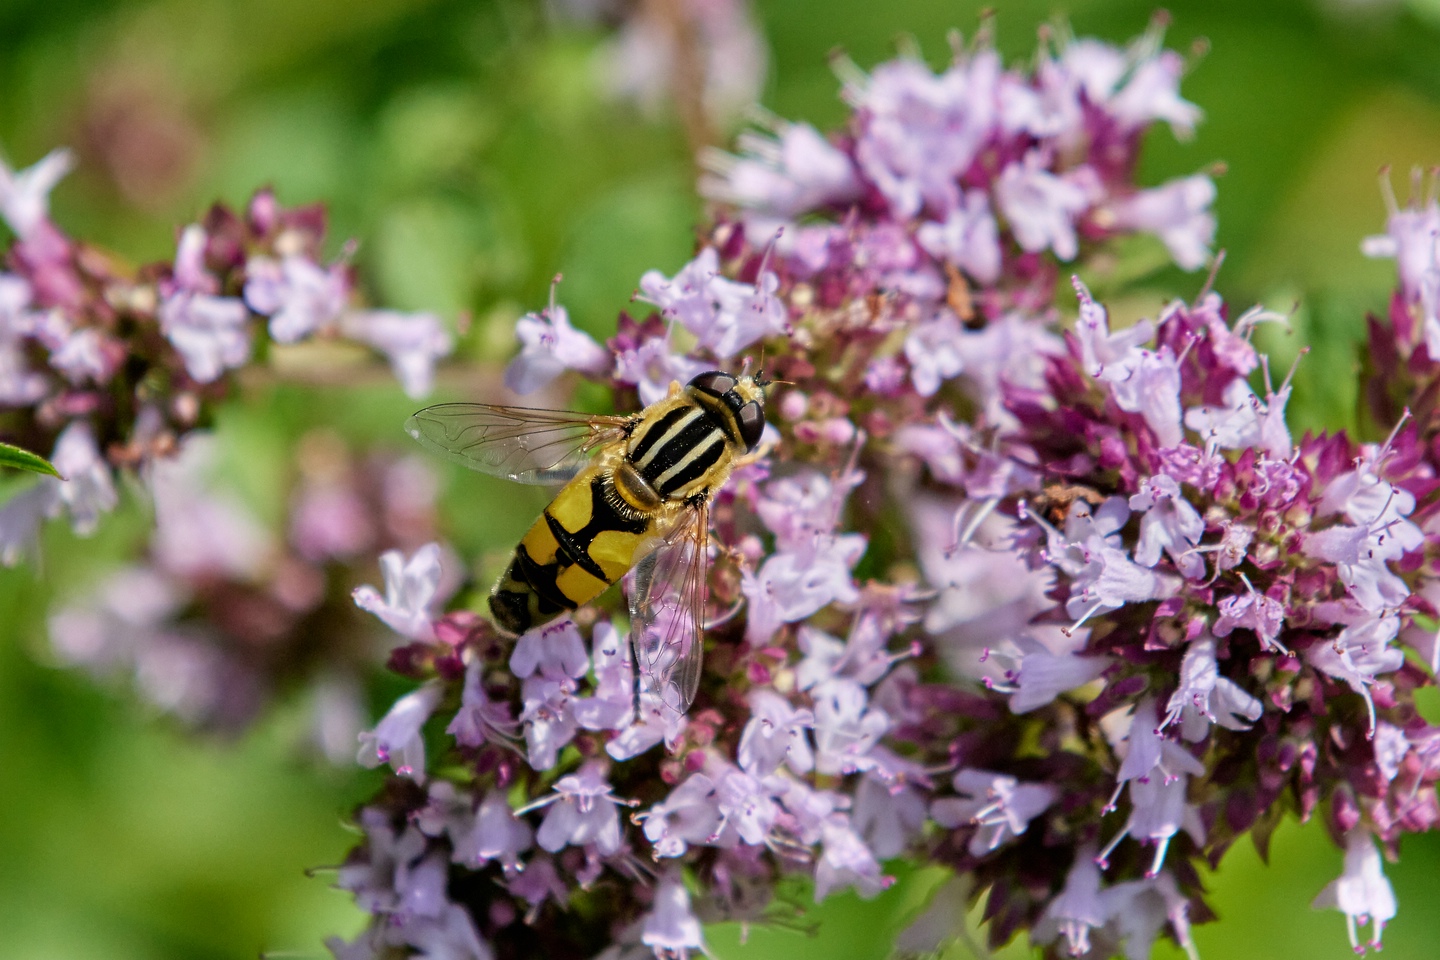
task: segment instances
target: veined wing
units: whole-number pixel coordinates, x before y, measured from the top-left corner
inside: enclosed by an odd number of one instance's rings
[[[708,578],[708,506],[703,504],[687,510],[670,533],[635,565],[635,590],[630,602],[631,622],[631,642],[640,681],[669,708],[683,715],[696,697],[703,663],[703,616]]]
[[[596,449],[623,437],[631,418],[476,403],[448,403],[431,406],[416,413],[406,422],[405,431],[425,447],[471,469],[523,483],[538,484],[559,484],[570,480]]]

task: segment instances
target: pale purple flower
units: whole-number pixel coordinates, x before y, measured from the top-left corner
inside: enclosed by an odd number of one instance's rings
[[[899,59],[880,65],[863,82],[847,84],[842,94],[855,108],[859,131],[854,152],[859,165],[890,202],[897,218],[909,218],[927,205],[942,215],[960,203],[957,177],[966,170],[993,130],[997,105],[998,57],[991,51],[982,51],[967,64],[959,62],[937,76],[919,59]]]
[[[1198,269],[1208,261],[1217,223],[1210,207],[1216,197],[1216,188],[1210,177],[1202,174],[1173,180],[1156,188],[1139,191],[1109,206],[1112,227],[1117,229],[1150,232],[1159,236],[1177,265],[1186,270]]]
[[[846,809],[850,804],[849,798],[832,790],[818,790],[797,779],[788,781],[780,798],[785,811],[782,821],[785,830],[802,843],[808,845],[820,842],[826,826],[832,817],[844,815],[836,812]]]
[[[571,845],[579,847],[593,845],[601,855],[608,856],[618,852],[623,844],[617,806],[625,802],[611,795],[612,787],[606,780],[604,765],[593,761],[585,764],[575,773],[560,778],[554,785],[555,793],[523,809],[521,813],[541,807],[549,807],[536,836],[536,841],[541,848],[553,853]]]
[[[1108,381],[1125,380],[1139,363],[1140,345],[1151,341],[1156,331],[1151,321],[1143,319],[1126,329],[1113,333],[1109,329],[1108,312],[1105,307],[1094,300],[1089,291],[1077,276],[1071,279],[1080,303],[1080,309],[1074,332],[1081,346],[1083,367],[1089,376]]]
[[[1029,151],[1021,161],[1009,164],[1001,173],[995,184],[996,203],[1021,248],[1032,253],[1051,248],[1061,261],[1070,261],[1078,254],[1077,220],[1091,204],[1095,186],[1084,168],[1061,175],[1049,172],[1049,160],[1040,149]]]
[[[904,350],[910,366],[910,375],[916,391],[922,397],[933,396],[944,382],[960,374],[965,366],[960,348],[960,340],[964,336],[959,319],[949,309],[940,309],[927,321],[914,327],[905,341]]]
[[[737,755],[741,767],[754,776],[763,777],[775,772],[782,764],[798,775],[809,772],[814,767],[814,757],[805,731],[814,725],[815,719],[812,711],[794,706],[789,700],[770,690],[756,689],[750,694],[751,716],[742,733]]]
[[[560,876],[552,859],[547,856],[534,856],[525,865],[525,869],[507,878],[504,883],[505,888],[514,896],[528,903],[530,908],[525,915],[526,922],[533,923],[544,903],[551,899],[563,908],[568,898],[569,892],[565,882]]]
[[[1284,653],[1284,647],[1277,641],[1284,622],[1284,606],[1274,599],[1259,593],[1252,588],[1245,594],[1226,597],[1219,602],[1218,609],[1220,614],[1213,629],[1215,637],[1225,637],[1237,627],[1253,630],[1266,649]]]
[[[845,679],[833,679],[811,690],[814,703],[815,771],[820,774],[832,776],[851,772],[857,768],[857,761],[865,755],[892,726],[891,719],[884,711],[869,705],[867,692],[859,683]]]
[[[1178,721],[1181,725],[1181,735],[1186,741],[1197,742],[1206,737],[1211,722],[1232,730],[1248,730],[1264,711],[1262,703],[1229,679],[1219,675],[1214,638],[1202,635],[1191,642],[1182,661],[1178,686],[1167,703],[1167,712],[1161,728]]]
[[[1179,138],[1190,138],[1203,113],[1198,107],[1180,97],[1178,87],[1185,63],[1175,51],[1162,50],[1135,65],[1126,83],[1108,100],[1107,109],[1125,128],[1138,128],[1156,120],[1166,121]]]
[[[1068,42],[1062,52],[1059,64],[1067,78],[1074,82],[1094,105],[1103,105],[1113,93],[1131,65],[1124,51],[1109,43],[1091,38],[1077,38]]]
[[[568,677],[554,677],[540,672],[525,679],[522,685],[522,710],[520,718],[527,744],[527,759],[533,769],[547,770],[555,766],[560,750],[573,739],[579,727],[571,707],[577,684]]]
[[[701,177],[700,190],[705,197],[787,218],[831,204],[846,203],[859,197],[860,184],[853,164],[847,154],[831,144],[811,125],[804,123],[782,123],[777,127],[775,139],[751,132],[741,134],[738,141],[741,155],[734,156],[714,151],[702,158],[712,174]]]
[[[1359,468],[1337,476],[1325,488],[1324,493],[1316,507],[1317,515],[1340,512],[1352,523],[1384,527],[1392,538],[1399,538],[1398,551],[1389,555],[1392,559],[1404,552],[1418,548],[1423,541],[1423,533],[1406,519],[1415,508],[1415,496],[1408,491],[1382,480],[1375,474],[1372,458],[1366,458]]]
[[[484,665],[481,658],[475,657],[467,663],[461,703],[447,729],[457,742],[465,746],[478,747],[487,742],[508,743],[518,727],[507,703],[490,699],[486,694],[483,681]]]
[[[590,661],[585,651],[583,638],[572,620],[564,619],[533,628],[517,639],[509,661],[510,670],[516,677],[527,678],[537,673],[554,678],[584,676],[589,669]]]
[[[1387,722],[1381,721],[1377,723],[1372,741],[1376,765],[1388,782],[1393,782],[1410,750],[1410,742],[1403,729]]]
[[[1135,560],[1142,565],[1152,567],[1159,562],[1162,551],[1169,555],[1182,575],[1192,580],[1205,576],[1204,562],[1190,549],[1198,544],[1205,528],[1204,522],[1197,511],[1184,497],[1178,483],[1168,475],[1161,474],[1144,478],[1138,492],[1130,497],[1128,503],[1131,510],[1143,513],[1138,541],[1135,550]]]
[[[343,264],[336,264],[325,270],[307,257],[291,254],[278,261],[270,257],[254,256],[246,264],[246,281],[243,291],[245,303],[257,313],[269,317],[269,335],[279,343],[294,343],[316,332],[329,329],[337,322],[347,304],[350,292],[350,282]]]
[[[1308,556],[1335,564],[1339,578],[1349,589],[1351,596],[1366,610],[1376,614],[1397,607],[1410,595],[1408,584],[1386,566],[1388,560],[1397,559],[1405,550],[1420,545],[1410,536],[1420,534],[1417,527],[1402,520],[1388,524],[1356,526],[1341,524],[1305,535],[1302,551]]]
[[[1203,839],[1203,831],[1197,813],[1186,804],[1187,777],[1204,774],[1205,766],[1178,743],[1160,738],[1157,732],[1154,699],[1148,697],[1135,707],[1130,723],[1128,739],[1129,747],[1117,776],[1121,786],[1128,786],[1131,812],[1125,826],[1098,855],[1102,867],[1111,852],[1126,835],[1142,842],[1154,842],[1156,849],[1147,876],[1155,876],[1161,868],[1171,838],[1183,827],[1199,841]]]
[[[150,486],[154,502],[155,526],[151,540],[152,553],[160,567],[183,578],[221,576],[257,581],[274,558],[275,546],[271,534],[242,502],[232,494],[216,488],[219,452],[214,436],[193,433],[184,439],[177,456],[156,460],[150,466]]]
[[[1192,408],[1185,413],[1184,424],[1224,450],[1256,447],[1272,457],[1283,460],[1290,457],[1292,442],[1284,421],[1284,412],[1290,393],[1288,384],[1262,402],[1242,379],[1236,379],[1227,386],[1222,397],[1224,405],[1219,407],[1207,406]]]
[[[353,599],[357,606],[375,615],[399,634],[413,640],[431,640],[434,636],[432,622],[439,606],[447,599],[440,591],[442,573],[440,545],[433,542],[420,548],[407,560],[399,550],[387,551],[379,558],[386,590],[383,597],[369,584],[353,590]]]
[[[1190,935],[1189,902],[1168,871],[1161,871],[1153,877],[1116,884],[1103,893],[1106,909],[1124,945],[1127,960],[1148,960],[1152,955],[1153,944],[1164,925],[1169,923],[1177,941],[1191,960],[1200,960]]]
[[[762,520],[775,535],[777,550],[796,553],[817,550],[817,545],[836,529],[848,494],[864,480],[864,473],[848,467],[844,472],[833,477],[814,469],[769,482],[756,508]]]
[[[161,330],[181,355],[190,376],[199,383],[211,383],[228,370],[244,365],[250,357],[251,335],[248,326],[249,312],[242,300],[179,289],[163,299],[159,311]]]
[[[915,233],[920,245],[934,257],[953,264],[982,285],[993,285],[999,278],[1002,258],[997,224],[985,193],[979,189],[965,192],[962,202],[951,210],[943,222],[924,222]]]
[[[719,274],[719,258],[715,249],[707,246],[671,278],[667,278],[658,270],[647,271],[640,279],[640,290],[647,301],[655,305],[665,317],[677,320],[688,329],[703,327],[714,317],[715,305],[709,287]]]
[[[1221,540],[1214,548],[1216,568],[1221,571],[1235,568],[1245,560],[1255,533],[1254,528],[1244,524],[1227,520],[1223,522]]]
[[[658,271],[650,271],[641,278],[640,286],[645,298],[656,305],[664,316],[676,320],[698,339],[699,344],[721,358],[731,357],[758,340],[784,332],[788,321],[787,309],[774,294],[779,282],[776,273],[762,269],[755,284],[740,283],[721,276],[718,270],[718,256],[713,248],[707,247],[671,279],[667,279]]]
[[[88,382],[96,384],[107,384],[125,357],[124,347],[95,328],[66,329],[59,331],[60,336],[49,356],[49,366],[59,371],[73,386]]]
[[[13,170],[0,159],[0,213],[16,236],[22,241],[29,239],[40,225],[48,220],[49,195],[56,185],[75,165],[74,155],[67,149],[56,149],[28,168],[18,171]]]
[[[1154,434],[1160,447],[1174,447],[1182,441],[1179,361],[1167,345],[1156,351],[1137,349],[1132,356],[1133,363],[1128,376],[1122,379],[1110,379],[1109,385],[1117,405],[1123,410],[1141,415]]]
[[[850,571],[865,551],[866,541],[862,534],[820,537],[813,545],[814,556],[785,552],[773,553],[756,573],[744,572],[741,589],[749,604],[747,635],[754,643],[767,640],[781,624],[802,620],[830,604],[851,602],[859,596]]]
[[[872,587],[861,595],[848,637],[843,643],[812,627],[801,627],[798,633],[798,643],[805,656],[796,669],[797,686],[801,689],[809,689],[831,679],[846,678],[868,686],[882,679],[898,659],[915,654],[914,647],[894,655],[887,650],[888,640],[898,631],[919,619],[909,604],[918,590],[907,588],[892,590]]]
[[[880,222],[853,236],[853,256],[856,266],[866,270],[880,288],[907,296],[919,302],[933,302],[942,299],[947,288],[944,276],[929,259],[922,255],[911,232],[898,223]]]
[[[666,337],[655,337],[643,341],[637,348],[621,351],[616,355],[614,376],[617,381],[635,385],[642,404],[649,405],[667,397],[671,383],[685,384],[712,366],[685,355],[673,353]]]
[[[1111,546],[1099,536],[1091,536],[1083,544],[1085,566],[1074,579],[1066,609],[1071,617],[1084,618],[1104,610],[1117,609],[1127,604],[1165,598],[1174,594],[1178,585],[1173,576],[1156,572],[1131,561],[1124,551]]]
[[[716,786],[715,797],[716,808],[720,815],[720,824],[709,842],[728,847],[726,834],[730,831],[745,844],[757,846],[765,842],[781,811],[773,798],[785,792],[786,779],[780,776],[757,777],[737,768],[726,765],[723,773],[715,769],[710,770]]]
[[[619,734],[606,743],[606,752],[617,761],[628,760],[645,752],[662,742],[672,751],[688,724],[688,718],[665,701],[661,693],[648,689],[642,689],[639,698],[639,718],[627,725],[606,727],[620,730]],[[620,703],[618,692],[605,702],[609,717],[615,722],[619,721]],[[633,689],[625,695],[624,716],[628,721],[634,717]],[[599,700],[598,696],[592,701],[578,701],[574,710],[578,718],[586,716],[582,709]],[[628,661],[625,674],[629,675]]]
[[[1352,949],[1361,955],[1367,949],[1359,943],[1356,926],[1372,921],[1373,927],[1368,946],[1379,951],[1384,926],[1398,911],[1392,887],[1384,875],[1379,851],[1368,830],[1357,826],[1347,834],[1343,871],[1340,877],[1326,886],[1311,904],[1314,909],[1335,908],[1346,914],[1347,930]]]
[[[1047,784],[1022,783],[1016,777],[975,769],[963,769],[955,774],[952,783],[959,798],[938,798],[931,803],[931,815],[940,825],[951,829],[972,824],[978,828],[970,841],[969,850],[973,856],[981,857],[995,850],[1003,844],[1025,832],[1030,822],[1059,799],[1059,790]]]
[[[493,951],[481,938],[467,909],[457,904],[445,902],[438,917],[425,917],[408,920],[389,930],[389,940],[417,950],[416,956],[440,960],[493,960]]]
[[[89,425],[83,421],[74,421],[62,431],[57,439],[51,459],[56,469],[64,479],[45,478],[55,488],[58,503],[63,505],[70,516],[73,529],[81,536],[88,536],[96,530],[100,516],[113,510],[118,502],[111,468],[99,450]]]
[[[884,875],[877,859],[843,814],[836,813],[826,818],[821,827],[822,852],[816,865],[814,898],[817,903],[844,887],[854,887],[860,897],[868,899],[877,895],[893,883],[893,878]]]
[[[1084,112],[1079,99],[1080,83],[1062,65],[1042,52],[1036,71],[1034,87],[1018,74],[1008,72],[1002,75],[1000,89],[1000,123],[1007,133],[1025,132],[1037,138],[1053,138],[1064,148],[1078,145],[1083,135]],[[1113,48],[1102,44],[1108,53],[1119,55]]]
[[[388,914],[397,909],[396,874],[402,866],[407,868],[425,853],[428,844],[424,835],[414,824],[408,824],[397,836],[385,811],[372,807],[361,809],[359,820],[367,840],[365,860],[343,864],[337,871],[336,886],[352,892],[361,908],[373,913]]]
[[[1366,256],[1397,259],[1397,270],[1402,289],[1407,299],[1414,301],[1420,297],[1423,286],[1437,271],[1437,239],[1440,235],[1440,205],[1432,196],[1422,205],[1415,204],[1402,209],[1397,205],[1387,178],[1382,178],[1382,186],[1389,210],[1385,234],[1365,238],[1360,248]]]
[[[438,682],[431,682],[400,698],[395,703],[374,729],[360,734],[360,748],[357,759],[363,765],[371,768],[388,763],[400,775],[422,783],[425,778],[425,746],[421,730],[443,698],[444,689]]]
[[[969,393],[982,405],[984,421],[1000,426],[1018,425],[1018,420],[1006,403],[1016,389],[1039,390],[1046,389],[1046,376],[1050,358],[1063,356],[1066,350],[1064,341],[1045,325],[1018,311],[1010,311],[976,331],[966,330],[956,343],[961,354],[965,384]]]
[[[609,620],[595,623],[592,634],[593,666],[595,681],[593,696],[576,700],[571,708],[581,727],[593,730],[622,730],[631,722],[634,711],[634,675],[628,653],[628,640],[622,637]],[[552,672],[565,672],[565,662],[576,663],[574,650],[563,650],[550,654]],[[537,662],[537,668],[545,673],[548,665]],[[582,675],[590,661],[584,661],[585,665],[577,676]]]
[[[1054,570],[1046,566],[1032,567],[1019,552],[1007,548],[1019,530],[1015,521],[993,512],[980,516],[981,503],[963,502],[958,510],[953,502],[917,498],[911,508],[911,524],[917,543],[916,551],[926,583],[939,593],[924,615],[925,630],[937,639],[936,648],[953,670],[966,675],[978,675],[975,657],[1025,633],[1036,616],[1054,604],[1047,594],[1054,585]],[[971,537],[962,544],[961,537],[968,532]]]
[[[1371,618],[1343,628],[1340,634],[1333,639],[1317,643],[1306,651],[1306,657],[1316,669],[1349,685],[1353,691],[1364,698],[1369,716],[1369,734],[1373,735],[1376,724],[1375,706],[1369,687],[1376,682],[1377,674],[1392,672],[1400,668],[1404,661],[1404,653],[1388,646],[1397,637],[1400,617],[1390,614]]]
[[[370,346],[388,357],[393,371],[407,395],[413,398],[422,397],[430,391],[433,381],[436,361],[448,355],[453,348],[453,339],[438,316],[431,313],[405,313],[389,310],[350,311],[341,317],[341,330],[348,337]]]
[[[32,370],[20,343],[11,339],[0,337],[0,406],[19,407],[29,406],[44,397],[51,387],[49,381],[43,374]]]
[[[403,925],[416,918],[432,919],[440,916],[448,903],[445,891],[448,867],[445,856],[437,850],[432,850],[414,864],[400,864],[397,869],[395,882],[398,901],[394,914],[396,919]]]
[[[183,229],[178,239],[176,253],[173,263],[172,275],[175,286],[184,291],[207,294],[217,294],[220,288],[218,279],[206,267],[206,254],[210,238],[200,224],[190,224]]]
[[[531,828],[513,812],[502,790],[490,790],[475,811],[472,828],[468,832],[454,839],[453,861],[477,869],[487,862],[494,861],[500,865],[508,876],[525,869],[519,854],[531,849],[533,834]]]
[[[1083,632],[1075,634],[1079,641],[1073,651],[1055,652],[1039,641],[1027,636],[1017,637],[1016,644],[1020,649],[1021,655],[1014,680],[1015,691],[1009,699],[1010,710],[1016,714],[1022,714],[1051,703],[1058,695],[1078,688],[1098,678],[1110,664],[1110,658],[1102,656],[1080,656],[1079,651],[1083,649]]]
[[[926,801],[921,792],[908,783],[889,783],[872,772],[863,777],[855,789],[855,800],[851,815],[852,824],[875,856],[882,860],[902,855],[913,840],[921,834],[927,819]]]
[[[760,340],[788,332],[789,315],[786,306],[775,294],[780,281],[774,272],[762,269],[754,284],[740,283],[717,278],[711,282],[711,291],[715,298],[717,310],[711,323],[699,329],[691,328],[701,346],[710,349],[718,358],[730,358]]]
[[[706,953],[701,925],[690,908],[690,897],[678,873],[670,872],[661,878],[656,888],[651,911],[643,919],[641,941],[653,949],[657,958],[662,957],[672,960],[687,960],[692,951]]]
[[[592,375],[603,374],[611,364],[610,353],[587,334],[571,326],[566,308],[553,305],[542,314],[526,314],[516,324],[516,335],[522,345],[522,351],[506,368],[505,385],[516,394],[528,394],[545,387],[568,368]]]
[[[1109,910],[1101,889],[1101,875],[1095,861],[1094,848],[1087,845],[1078,849],[1062,890],[1047,906],[1035,931],[1037,942],[1046,942],[1058,936],[1064,936],[1070,956],[1079,957],[1091,953],[1090,931],[1103,926],[1109,918]]]
[[[636,818],[642,822],[645,836],[653,843],[655,857],[675,857],[683,855],[690,845],[712,844],[721,830],[722,822],[715,782],[703,772],[693,774],[673,789],[667,797]]]
[[[57,500],[56,485],[47,478],[43,478],[34,485],[9,497],[0,508],[0,562],[8,567],[16,565],[23,558],[35,555],[39,546],[39,531],[44,520],[55,509]]]
[[[696,56],[704,115],[713,122],[726,122],[756,102],[762,90],[768,68],[768,53],[764,37],[755,23],[749,5],[741,0],[720,0],[716,2],[689,2],[681,9],[696,42],[692,52],[684,55]],[[635,100],[646,112],[656,113],[674,93],[675,58],[683,53],[677,48],[675,28],[663,14],[641,11],[640,15],[627,16],[616,38],[601,48],[597,59],[602,81],[612,94]]]

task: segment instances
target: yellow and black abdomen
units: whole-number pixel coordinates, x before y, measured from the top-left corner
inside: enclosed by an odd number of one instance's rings
[[[493,615],[501,626],[518,635],[594,599],[632,567],[638,547],[655,534],[655,517],[631,508],[615,489],[612,468],[598,464],[580,473],[562,489],[518,545],[508,568],[494,588],[489,601]]]

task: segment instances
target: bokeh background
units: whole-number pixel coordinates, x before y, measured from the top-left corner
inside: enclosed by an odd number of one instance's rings
[[[240,204],[256,186],[273,183],[284,203],[326,201],[337,241],[354,236],[371,298],[395,308],[432,310],[475,330],[464,349],[481,365],[504,359],[516,315],[544,304],[552,275],[564,272],[561,297],[578,324],[603,338],[645,269],[672,271],[688,259],[700,216],[686,131],[673,115],[614,99],[597,76],[609,30],[575,1],[547,6],[523,0],[0,0],[0,145],[14,164],[28,164],[55,145],[72,145],[82,165],[54,196],[55,218],[71,232],[137,261],[169,256],[177,229],[217,198]],[[353,843],[343,820],[379,781],[370,771],[325,766],[298,748],[300,712],[285,703],[242,738],[199,737],[141,704],[122,684],[107,688],[54,665],[43,627],[51,603],[82,591],[144,541],[148,519],[133,501],[88,541],[51,528],[39,567],[0,571],[0,954],[18,958],[321,957],[326,934],[354,935],[364,921],[327,872]],[[1208,113],[1195,139],[1179,144],[1161,129],[1147,147],[1142,183],[1221,165],[1218,242],[1229,252],[1217,285],[1233,305],[1259,301],[1293,313],[1293,334],[1270,329],[1266,345],[1284,367],[1302,343],[1313,348],[1298,370],[1291,425],[1319,429],[1353,424],[1354,348],[1366,310],[1382,310],[1394,281],[1393,263],[1363,259],[1357,243],[1384,225],[1376,171],[1389,163],[1403,198],[1410,167],[1440,165],[1440,0],[1189,0],[1170,4],[1169,45],[1196,55],[1182,91]],[[974,31],[982,4],[960,0],[759,0],[755,12],[771,57],[761,99],[776,114],[831,126],[844,116],[828,57],[838,47],[865,67],[889,56],[907,33],[935,63],[945,59],[947,30]],[[1220,921],[1197,929],[1205,959],[1349,955],[1341,915],[1311,912],[1309,901],[1340,870],[1341,856],[1315,824],[1281,829],[1267,867],[1249,846],[1236,847],[1208,880]],[[219,422],[227,482],[262,516],[271,516],[287,440],[319,420],[358,440],[396,436],[411,404],[390,386],[311,392],[296,388],[258,390]],[[710,945],[719,958],[877,958],[937,880],[921,872],[870,903],[842,896],[782,929],[713,928]],[[1432,958],[1440,951],[1440,836],[1409,837],[1400,863],[1388,867],[1401,907],[1385,938],[1388,958]],[[1012,58],[1031,55],[1037,26],[1062,14],[1076,31],[1121,42],[1145,29],[1154,7],[1129,0],[1005,0],[995,18],[999,46]],[[484,500],[473,478],[446,472],[444,508],[454,542],[468,554],[507,550],[539,504]],[[1131,296],[1130,309],[1152,311],[1171,296],[1194,294],[1201,278],[1161,272]],[[400,687],[374,690],[377,708]],[[962,944],[950,956],[986,955]],[[1029,956],[1013,943],[1002,956]]]

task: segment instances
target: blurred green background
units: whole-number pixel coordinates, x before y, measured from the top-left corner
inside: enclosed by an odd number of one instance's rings
[[[284,202],[327,201],[337,242],[355,238],[376,301],[481,325],[470,349],[477,360],[504,357],[514,316],[543,304],[551,275],[565,273],[560,295],[578,324],[604,336],[645,268],[672,270],[688,259],[700,210],[681,127],[606,98],[595,78],[595,52],[604,32],[529,2],[382,0],[0,0],[0,142],[12,163],[27,164],[55,145],[73,145],[83,166],[55,195],[56,218],[74,233],[138,261],[170,255],[175,229],[216,197],[238,204],[258,185],[273,183]],[[117,691],[47,665],[43,621],[52,598],[75,595],[144,539],[144,519],[133,507],[110,520],[92,542],[50,529],[41,566],[0,572],[0,955],[19,958],[320,957],[325,934],[353,934],[364,921],[326,874],[353,841],[342,820],[377,782],[367,771],[320,769],[297,750],[298,710],[284,707],[239,742],[197,739]],[[1225,163],[1217,207],[1226,262],[1218,286],[1230,302],[1293,309],[1293,333],[1266,331],[1282,369],[1301,343],[1314,347],[1298,372],[1292,423],[1302,428],[1352,424],[1355,342],[1365,311],[1384,308],[1394,264],[1362,259],[1357,243],[1385,220],[1375,173],[1385,163],[1400,171],[1440,163],[1440,0],[1188,0],[1171,4],[1170,45],[1188,51],[1209,42],[1182,89],[1208,116],[1191,143],[1157,130],[1145,156],[1143,183]],[[844,115],[826,56],[838,46],[865,67],[892,54],[897,35],[912,34],[932,60],[943,59],[948,28],[973,32],[982,3],[769,0],[756,9],[772,55],[763,101],[778,114],[831,126]],[[1341,915],[1309,911],[1309,900],[1340,870],[1341,856],[1314,826],[1281,830],[1266,868],[1249,847],[1237,848],[1208,881],[1220,920],[1195,932],[1205,959],[1349,955]],[[710,931],[719,958],[877,958],[934,878],[911,876],[874,903],[841,896],[793,930]],[[391,388],[363,396],[236,411],[220,425],[239,485],[262,515],[275,515],[262,479],[302,420],[331,415],[352,436],[394,435],[410,404]],[[1401,908],[1385,939],[1389,958],[1431,958],[1440,950],[1440,837],[1409,838],[1402,863],[1388,867]],[[997,16],[998,44],[1011,57],[1029,57],[1037,24],[1063,13],[1077,32],[1122,41],[1144,30],[1154,7],[1139,1],[1005,2]],[[447,509],[467,553],[508,548],[513,531],[483,521],[472,480],[448,475]],[[1201,278],[1162,273],[1131,301],[1137,312],[1196,289]]]

